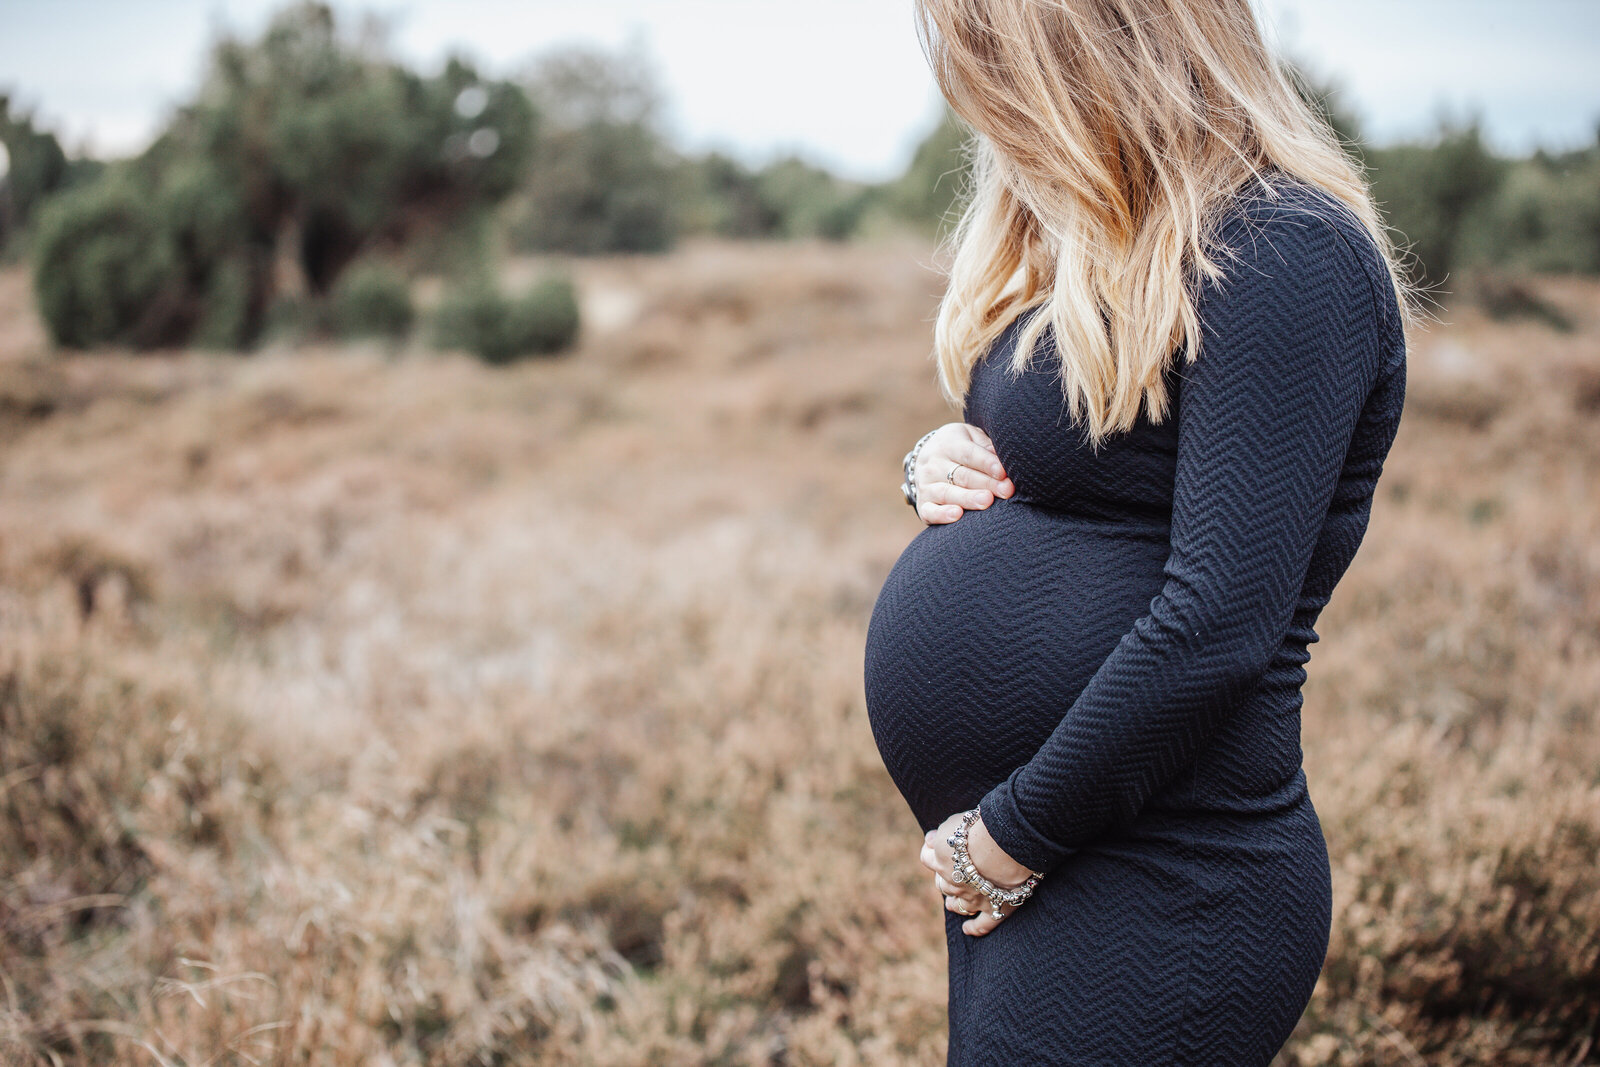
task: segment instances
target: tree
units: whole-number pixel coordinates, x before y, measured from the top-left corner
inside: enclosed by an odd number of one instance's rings
[[[346,264],[375,243],[400,244],[419,228],[451,218],[476,203],[502,199],[517,186],[533,143],[533,112],[524,94],[513,84],[482,80],[468,63],[453,59],[440,75],[427,80],[391,60],[378,45],[341,37],[332,10],[322,3],[302,3],[282,11],[259,42],[224,41],[217,48],[198,100],[183,112],[153,152],[204,158],[213,162],[222,181],[239,192],[254,237],[273,243],[288,241],[312,293],[325,294]]]
[[[0,250],[5,250],[15,234],[24,228],[47,196],[65,184],[69,176],[69,162],[56,137],[49,132],[36,129],[30,115],[15,111],[8,95],[0,93]]]
[[[971,176],[967,147],[973,135],[969,127],[947,107],[940,121],[919,144],[905,173],[886,188],[885,202],[895,216],[932,231],[954,223]]]
[[[364,254],[397,249],[423,232],[440,230],[506,197],[522,179],[534,138],[534,112],[524,92],[511,83],[482,79],[469,64],[455,59],[437,76],[425,78],[390,59],[378,38],[342,34],[330,6],[303,1],[280,12],[257,41],[226,39],[216,46],[201,88],[145,153],[104,180],[117,182],[117,193],[87,192],[66,202],[37,261],[36,283],[51,331],[64,344],[115,342],[143,347],[196,341],[221,347],[245,347],[259,335],[267,309],[283,283],[323,303],[346,267]],[[120,257],[143,245],[148,259],[127,264],[134,277],[161,276],[162,315],[135,314],[120,300],[110,306],[128,312],[88,330],[61,318],[97,299],[90,280],[101,277],[93,265],[75,261],[101,247],[115,247]],[[80,251],[71,243],[76,232],[98,235]]]
[[[1369,149],[1373,193],[1391,226],[1401,233],[1421,265],[1426,279],[1435,283],[1445,281],[1464,260],[1470,238],[1466,235],[1481,224],[1505,178],[1508,163],[1492,154],[1483,142],[1478,118],[1463,124],[1445,118],[1431,142]]]
[[[664,251],[673,244],[681,227],[679,162],[659,129],[659,95],[648,67],[639,56],[613,56],[594,49],[574,49],[545,55],[532,66],[524,83],[543,120],[541,135],[514,211],[511,234],[514,244],[525,249],[581,253]]]

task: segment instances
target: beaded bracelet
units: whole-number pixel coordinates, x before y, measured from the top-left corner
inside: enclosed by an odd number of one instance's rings
[[[1019,906],[1030,897],[1035,887],[1043,877],[1042,873],[1030,872],[1029,877],[1019,886],[1009,889],[999,887],[979,873],[972,862],[968,849],[968,830],[980,815],[980,809],[975,807],[964,813],[961,824],[947,840],[953,849],[954,868],[950,881],[956,884],[967,883],[979,890],[989,899],[994,920],[999,921],[1005,917],[1000,910],[1002,905]]]
[[[903,459],[904,480],[901,488],[907,503],[915,509],[918,505],[916,488],[913,475],[917,458],[924,444],[940,429],[936,427],[925,434],[919,439]]]

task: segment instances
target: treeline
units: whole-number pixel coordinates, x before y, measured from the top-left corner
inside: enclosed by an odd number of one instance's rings
[[[10,163],[0,183],[0,255],[32,259],[39,309],[57,343],[67,346],[250,348],[268,335],[404,337],[421,319],[411,297],[411,278],[431,272],[451,281],[426,323],[434,342],[499,360],[566,347],[579,327],[571,283],[552,274],[524,292],[502,293],[494,264],[506,253],[649,253],[667,250],[688,233],[740,238],[850,237],[902,226],[933,233],[950,218],[965,181],[964,130],[949,116],[927,138],[900,179],[877,185],[851,183],[794,157],[755,170],[721,154],[690,155],[673,149],[662,129],[660,93],[640,58],[572,50],[544,56],[515,79],[488,78],[459,58],[431,77],[412,71],[371,39],[346,33],[323,3],[302,2],[281,11],[257,40],[225,39],[214,47],[202,85],[143,154],[109,164],[68,158],[55,138],[0,96],[0,139]],[[1505,160],[1487,149],[1476,124],[1444,127],[1427,143],[1371,148],[1350,116],[1328,106],[1328,93],[1301,80],[1304,90],[1368,165],[1377,196],[1428,280],[1447,292],[1486,269],[1600,273],[1600,143],[1578,151]]]
[[[1442,120],[1432,137],[1422,141],[1377,147],[1367,143],[1355,116],[1332,103],[1332,92],[1295,73],[1303,94],[1318,108],[1367,169],[1374,193],[1390,225],[1410,249],[1426,279],[1448,292],[1460,292],[1482,273],[1546,272],[1600,274],[1600,111],[1593,144],[1557,154],[1542,149],[1523,159],[1498,156],[1485,144],[1479,120]]]
[[[743,237],[847,237],[858,232],[870,190],[791,157],[755,171],[723,155],[688,156],[673,150],[662,129],[660,95],[637,57],[571,50],[544,56],[516,79],[489,78],[459,58],[431,77],[410,69],[372,39],[348,33],[327,4],[303,1],[280,11],[257,40],[224,39],[214,47],[200,88],[141,155],[105,165],[69,160],[54,137],[3,101],[0,134],[11,162],[0,190],[0,255],[32,260],[38,309],[59,345],[249,349],[267,336],[406,337],[420,321],[410,282],[420,274],[443,275],[451,286],[425,323],[434,342],[498,361],[566,348],[579,328],[571,282],[552,274],[520,294],[500,291],[496,265],[506,253],[651,253],[670,249],[687,232]]]

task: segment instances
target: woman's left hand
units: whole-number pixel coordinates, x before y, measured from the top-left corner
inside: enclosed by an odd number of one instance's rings
[[[947,840],[960,825],[965,813],[959,812],[950,816],[938,827],[925,835],[920,857],[921,864],[934,873],[934,888],[944,897],[946,910],[973,916],[962,923],[962,931],[972,936],[983,936],[996,928],[1003,919],[995,919],[988,897],[970,884],[951,882],[954,871],[953,849]],[[1004,852],[988,833],[980,816],[968,830],[968,851],[973,864],[984,877],[1005,889],[1023,884],[1031,872]],[[1001,905],[1001,916],[1008,916],[1015,909],[1008,905]]]

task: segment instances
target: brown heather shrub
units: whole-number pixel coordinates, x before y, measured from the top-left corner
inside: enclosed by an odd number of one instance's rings
[[[267,351],[242,364],[184,355],[66,359],[50,372],[64,403],[10,424],[0,474],[0,1062],[31,1064],[927,1064],[943,1060],[945,977],[941,908],[915,859],[921,836],[879,763],[861,705],[861,645],[876,588],[916,527],[896,491],[900,453],[925,427],[944,420],[925,353],[937,286],[922,247],[696,244],[664,257],[581,263],[586,333],[571,358],[488,369],[467,358],[387,359],[370,351]],[[1282,1064],[1595,1064],[1600,990],[1600,753],[1595,704],[1600,688],[1600,422],[1571,386],[1600,376],[1594,283],[1545,279],[1539,294],[1574,320],[1571,334],[1469,314],[1414,340],[1414,394],[1361,555],[1324,616],[1305,697],[1305,765],[1333,855],[1336,918],[1324,978]],[[0,322],[0,396],[17,393],[3,340],[37,335],[36,324]]]

